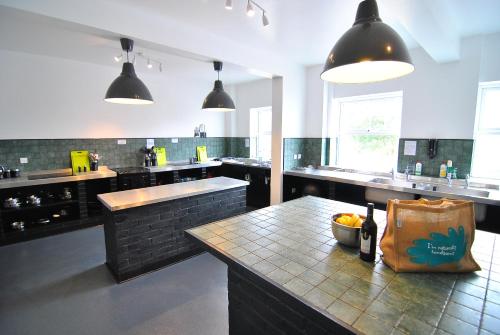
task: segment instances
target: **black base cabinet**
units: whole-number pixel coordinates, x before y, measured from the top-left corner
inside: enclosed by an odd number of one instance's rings
[[[245,180],[249,182],[249,186],[247,188],[247,206],[254,208],[262,208],[270,206],[270,198],[271,172],[270,168],[254,167],[242,165],[226,164],[222,164],[218,172],[217,176],[223,176],[241,180]]]
[[[99,225],[103,214],[101,205],[97,201],[97,194],[110,192],[116,190],[116,178],[107,178],[106,179],[39,185],[4,189],[0,190],[0,246],[52,235],[92,226]],[[17,208],[6,208],[4,201],[10,198],[18,198],[21,205]],[[28,199],[31,195],[40,198],[40,205],[29,204]]]

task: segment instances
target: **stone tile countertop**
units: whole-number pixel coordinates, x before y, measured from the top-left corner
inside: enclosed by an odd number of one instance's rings
[[[303,170],[288,170],[283,173],[286,175],[316,179],[350,184],[382,189],[398,191],[408,193],[420,194],[424,196],[439,197],[446,197],[471,200],[480,203],[500,206],[500,191],[489,189],[476,189],[471,186],[468,190],[460,186],[446,187],[446,185],[441,185],[440,189],[436,191],[420,189],[421,188],[412,188],[412,183],[419,183],[418,179],[407,182],[402,179],[397,179],[393,184],[389,183],[392,178],[380,178],[379,176],[361,173],[355,173],[325,169],[307,168]],[[386,181],[387,183],[374,182],[375,179]],[[487,196],[481,196],[481,192],[487,192]],[[457,184],[457,179],[453,181]]]
[[[352,212],[365,214],[367,208],[315,197],[308,196],[186,231],[215,252],[225,256],[338,323],[360,334],[500,334],[500,239],[498,235],[476,230],[476,239],[473,246],[473,256],[484,270],[467,274],[420,273],[395,273],[381,261],[379,253],[375,263],[368,263],[360,260],[357,249],[343,247],[333,238],[330,219],[333,213]],[[375,216],[380,239],[385,226],[385,212],[376,210]]]
[[[98,198],[103,205],[111,211],[116,211],[136,207],[148,205],[187,197],[197,195],[220,191],[249,185],[249,182],[226,177],[216,177],[212,178],[180,183],[150,187],[102,194],[98,194]]]
[[[72,182],[105,178],[113,178],[117,176],[116,172],[109,169],[105,166],[101,166],[97,171],[93,171],[78,173],[76,175],[72,175],[72,168],[39,171],[27,173],[16,178],[8,178],[0,179],[0,189],[4,189],[29,186],[50,184]],[[40,176],[39,178],[35,176]]]

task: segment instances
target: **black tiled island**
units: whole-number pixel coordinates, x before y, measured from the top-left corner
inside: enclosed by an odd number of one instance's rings
[[[500,334],[500,320],[496,314],[500,292],[500,239],[494,234],[477,230],[472,252],[483,271],[465,274],[419,273],[396,273],[382,263],[379,255],[374,263],[367,263],[359,259],[358,250],[342,247],[332,236],[330,218],[333,213],[344,212],[365,213],[365,207],[309,196],[188,230],[189,234],[202,243],[209,251],[228,265],[229,334],[384,334]],[[375,211],[375,220],[379,227],[379,239],[385,227],[385,211]]]
[[[106,249],[106,263],[118,282],[124,281],[133,277],[159,268],[169,264],[189,257],[203,251],[199,244],[192,240],[185,237],[184,230],[240,214],[245,212],[247,182],[224,177],[218,177],[203,180],[102,194],[97,197],[105,206],[105,217],[104,226]]]

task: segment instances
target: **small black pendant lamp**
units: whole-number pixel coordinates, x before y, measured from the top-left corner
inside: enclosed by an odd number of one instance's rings
[[[413,72],[414,68],[408,50],[401,37],[389,26],[383,22],[379,16],[376,0],[364,0],[359,4],[354,24],[337,42],[328,56],[320,79],[335,83],[364,83],[381,81],[400,77]]]
[[[135,72],[133,63],[129,62],[128,53],[133,50],[133,40],[125,38],[121,38],[120,40],[123,51],[125,51],[127,55],[127,61],[123,63],[122,72],[111,84],[106,93],[104,100],[111,103],[128,104],[153,104],[154,102],[150,92],[143,82],[138,78]]]
[[[224,91],[222,81],[219,80],[219,74],[222,69],[223,63],[218,61],[214,61],[214,70],[217,71],[218,78],[214,84],[214,88],[207,96],[204,101],[202,106],[202,110],[210,111],[225,112],[234,111],[235,107],[234,103],[230,96]]]

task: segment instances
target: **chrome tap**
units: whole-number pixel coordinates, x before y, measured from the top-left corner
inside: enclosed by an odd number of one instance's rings
[[[409,166],[407,166],[404,171],[406,179],[406,181],[410,181],[410,171]]]
[[[465,187],[466,189],[470,187],[470,175],[468,174],[466,174],[465,179]]]
[[[452,187],[452,173],[448,173],[446,179],[447,177],[448,182],[448,186],[451,187]]]

